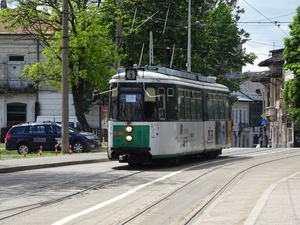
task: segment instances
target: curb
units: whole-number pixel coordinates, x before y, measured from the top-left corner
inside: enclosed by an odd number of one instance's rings
[[[78,164],[86,164],[95,163],[111,161],[108,158],[106,159],[87,160],[76,161],[72,161],[55,163],[41,164],[35,165],[21,166],[6,168],[1,168],[0,170],[0,174],[4,173],[8,173],[21,171],[39,169],[54,167],[57,167],[73,165]]]

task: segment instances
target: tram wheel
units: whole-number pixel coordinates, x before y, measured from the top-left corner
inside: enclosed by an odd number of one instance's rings
[[[219,151],[213,151],[205,153],[205,157],[208,159],[214,159],[218,157],[219,153]]]

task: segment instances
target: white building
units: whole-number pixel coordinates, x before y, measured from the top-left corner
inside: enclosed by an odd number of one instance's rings
[[[43,61],[43,55],[40,53],[42,48],[39,43],[32,38],[29,34],[27,34],[20,29],[12,32],[4,29],[4,25],[0,23],[0,126],[1,130],[0,141],[3,143],[6,130],[15,124],[26,122],[34,121],[38,115],[52,116],[54,115],[58,116],[62,114],[61,93],[54,87],[45,86],[37,91],[34,87],[33,84],[18,75],[23,68],[25,64],[33,64],[39,61]],[[99,128],[99,105],[95,105],[86,117],[90,127],[97,129]],[[73,99],[70,92],[69,99],[69,116],[75,116],[75,110],[73,104]]]
[[[260,122],[262,118],[261,117],[263,111],[262,96],[258,93],[252,91],[244,85],[240,85],[240,91],[231,94],[236,96],[238,100],[233,104],[231,116],[232,120],[232,126],[233,124],[232,130],[233,134],[232,135],[232,147],[252,147],[256,144],[258,144],[258,139],[263,133]]]

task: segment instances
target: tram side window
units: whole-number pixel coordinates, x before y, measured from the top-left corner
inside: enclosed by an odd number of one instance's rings
[[[220,119],[220,113],[218,105],[219,101],[219,94],[215,93],[213,95],[213,101],[214,115],[213,119],[217,120]]]
[[[195,91],[192,91],[191,94],[192,94],[191,99],[191,119],[195,121],[196,119],[197,121],[197,96]]]
[[[175,118],[175,114],[174,97],[174,89],[172,88],[168,88],[167,91],[167,102],[166,100],[167,108],[167,119],[170,120],[174,120]]]
[[[207,115],[209,120],[213,120],[214,118],[214,109],[213,98],[213,94],[211,93],[207,93],[207,103],[208,111],[208,115]]]
[[[158,89],[159,95],[159,119],[161,120],[165,120],[166,118],[166,109],[165,104],[166,106],[165,101],[165,90],[164,88],[160,88]]]
[[[195,93],[196,101],[197,115],[197,119],[198,121],[202,121],[203,119],[203,105],[202,98],[202,94],[201,92],[197,92]]]
[[[225,119],[225,100],[224,95],[221,95],[220,94],[218,103],[219,107],[219,119]]]
[[[184,118],[185,120],[185,105],[184,90],[180,88],[178,90],[178,113],[179,119],[183,120]]]
[[[185,118],[186,120],[190,120],[191,118],[191,91],[189,90],[185,90]]]
[[[224,99],[224,102],[225,106],[224,104],[225,110],[225,119],[227,119],[228,121],[229,117],[229,97],[227,94]]]
[[[117,119],[117,91],[116,89],[112,91],[111,94],[110,113],[110,118],[113,119]]]

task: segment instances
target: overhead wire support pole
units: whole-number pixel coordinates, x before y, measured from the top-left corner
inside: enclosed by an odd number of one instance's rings
[[[163,36],[165,33],[166,27],[169,13],[171,5],[171,2],[169,2],[168,7],[168,11],[167,12],[165,21],[163,31]]]
[[[123,25],[122,21],[118,19],[116,26],[116,46],[119,47],[120,47],[120,46],[122,42],[122,35]],[[114,66],[116,70],[119,68],[120,68],[120,64],[121,64],[120,60],[119,60],[115,62],[115,66]],[[122,9],[123,7],[123,0],[119,0],[118,4],[119,9]]]
[[[69,97],[68,76],[68,69],[69,65],[68,58],[68,0],[63,0],[62,21],[62,144],[62,153],[69,153]]]
[[[187,55],[187,72],[191,72],[191,0],[189,0],[188,5],[188,38]]]

